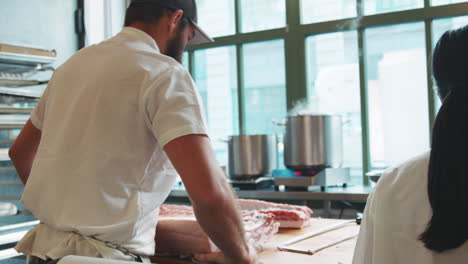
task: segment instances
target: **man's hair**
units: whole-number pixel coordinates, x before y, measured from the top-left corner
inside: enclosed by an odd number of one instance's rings
[[[159,6],[143,4],[131,4],[128,8],[126,12],[124,26],[128,26],[136,22],[140,22],[146,24],[152,24],[158,21],[168,10]]]
[[[160,19],[167,13],[171,13],[174,11],[169,9],[152,4],[131,4],[127,9],[125,17],[125,21],[124,26],[128,26],[134,23],[139,22],[146,24],[152,24],[156,22]],[[182,29],[189,24],[189,20],[185,17],[181,21],[181,25],[180,25]]]

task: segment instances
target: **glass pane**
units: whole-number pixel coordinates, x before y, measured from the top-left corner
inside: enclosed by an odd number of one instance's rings
[[[104,6],[104,1],[99,1],[85,0],[85,15],[86,37],[86,45],[89,46],[100,42],[104,40],[106,36],[105,27],[105,20],[103,19],[105,15]]]
[[[366,15],[385,13],[404,10],[419,8],[424,7],[424,0],[364,0],[364,11]]]
[[[432,28],[433,30],[433,40],[432,38],[433,47],[434,49],[440,37],[446,32],[446,31],[462,27],[468,25],[468,16],[460,16],[462,17],[458,17],[439,19],[435,20],[434,19]],[[441,103],[440,99],[436,100],[436,110],[440,109]],[[437,92],[436,95],[437,97]]]
[[[204,104],[206,110],[209,133],[214,150],[219,163],[223,166],[227,165],[228,161],[227,150],[227,143],[220,141],[230,135],[235,135],[239,134],[238,119],[239,121],[238,110],[237,75],[236,50],[234,46],[225,47],[202,50],[195,51],[195,72],[194,77]]]
[[[459,3],[468,2],[468,1],[464,0],[432,0],[431,3],[431,5],[435,6],[438,5],[452,4]]]
[[[86,38],[86,44],[87,46],[98,43],[113,36],[121,31],[124,24],[124,20],[126,8],[125,1],[114,1],[108,0],[106,1],[84,0],[85,11],[84,12],[85,16]]]
[[[184,67],[188,70],[189,70],[189,56],[188,52],[184,52],[182,58],[182,63]]]
[[[241,11],[242,9],[241,21],[242,27],[241,25],[242,32],[250,32],[285,27],[286,25],[286,5],[285,0],[241,0]]]
[[[459,17],[437,19],[433,21],[433,47],[434,49],[439,39],[446,31],[459,28],[468,25],[468,16],[461,16]]]
[[[207,33],[212,37],[217,37],[222,36],[231,35],[235,34],[235,7],[234,0],[197,0],[197,3],[199,15],[199,24],[204,30]]]
[[[394,165],[429,149],[429,130],[425,38],[425,28],[423,22],[413,23],[367,29],[365,33],[365,38],[367,47],[366,54],[367,83],[368,89],[371,154],[371,164],[376,169]]]
[[[324,0],[320,1],[314,0],[301,0],[302,23],[306,24],[318,22],[334,20],[355,17],[357,14],[356,4],[356,0]]]
[[[270,41],[253,43],[244,45],[243,55],[244,65],[244,81],[245,89],[244,100],[246,116],[246,130],[247,134],[273,134],[279,131],[277,127],[273,124],[272,119],[278,119],[286,117],[287,108],[286,103],[285,59],[284,54],[284,40],[274,40]]]
[[[357,183],[362,183],[362,143],[360,97],[360,84],[358,42],[357,31],[347,31],[345,32],[331,33],[312,36],[308,37],[306,41],[307,51],[307,67],[309,104],[307,106],[303,105],[298,106],[293,110],[309,114],[334,114],[341,115],[343,119],[343,138],[344,166],[352,168],[355,173],[353,180]]]

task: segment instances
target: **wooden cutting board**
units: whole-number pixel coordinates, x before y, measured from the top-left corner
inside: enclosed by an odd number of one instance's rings
[[[261,262],[265,264],[282,264],[286,263],[295,264],[307,263],[322,264],[351,264],[354,249],[357,239],[355,238],[326,249],[312,256],[302,254],[286,252],[281,252],[273,250],[267,250],[261,253],[260,258]],[[310,226],[302,230],[284,229],[274,236],[266,245],[267,248],[274,248],[284,242],[304,234],[310,233],[340,223],[344,222],[344,220],[313,218]],[[298,249],[311,250],[332,242],[357,233],[359,232],[359,226],[351,223],[350,225],[306,240],[290,246]],[[183,261],[171,258],[161,258],[156,257],[152,258],[152,263],[167,264],[187,264],[192,262]]]

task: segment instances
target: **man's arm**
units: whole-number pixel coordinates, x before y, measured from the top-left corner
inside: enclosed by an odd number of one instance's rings
[[[29,119],[26,124],[22,130],[9,150],[9,155],[15,167],[20,178],[25,185],[27,181],[31,170],[31,169],[41,138],[41,131],[34,126]]]
[[[173,165],[180,175],[183,181],[191,200],[197,219],[205,231],[215,244],[221,249],[225,256],[227,263],[254,263],[255,259],[251,257],[252,252],[249,249],[244,237],[243,222],[238,210],[235,205],[232,191],[223,174],[221,169],[216,161],[208,137],[201,135],[188,135],[176,139],[168,143],[164,148]]]

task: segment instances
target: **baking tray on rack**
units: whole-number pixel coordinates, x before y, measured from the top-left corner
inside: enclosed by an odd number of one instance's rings
[[[0,95],[14,96],[16,97],[29,98],[38,99],[42,96],[42,92],[40,91],[32,90],[30,89],[14,88],[0,87]]]
[[[48,50],[34,47],[30,47],[22,46],[0,43],[0,72],[25,72],[33,70],[39,66],[37,65],[41,65],[53,63],[57,59],[57,54],[55,50]]]
[[[0,43],[0,60],[4,60],[10,62],[22,64],[27,64],[25,65],[31,64],[33,65],[50,63],[54,62],[57,56],[57,52],[54,50],[48,50],[40,48],[23,46]]]
[[[30,80],[14,79],[6,79],[0,78],[0,87],[23,87],[39,85],[47,84],[49,82],[47,81]]]

